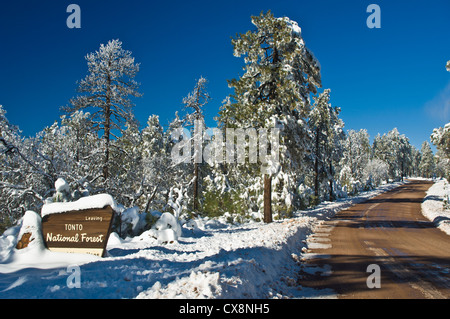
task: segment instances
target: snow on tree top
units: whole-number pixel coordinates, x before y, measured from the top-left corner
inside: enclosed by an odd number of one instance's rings
[[[70,192],[70,188],[68,183],[63,179],[62,178],[58,178],[55,183],[55,187],[56,191],[61,192]]]
[[[291,29],[293,34],[301,38],[301,28],[299,27],[297,22],[292,20],[287,17],[283,17],[281,18],[276,18],[279,20],[285,21],[288,27]]]
[[[109,205],[114,211],[118,211],[118,207],[115,201],[111,195],[107,194],[99,194],[95,195],[81,198],[79,200],[72,202],[61,202],[47,204],[42,207],[41,212],[41,216],[43,217],[50,214],[61,213],[72,211],[78,211],[80,210],[102,208]]]
[[[282,18],[277,18],[277,20],[285,22],[287,27],[291,30],[293,39],[294,38],[296,38],[296,42],[301,46],[305,48],[305,49],[308,53],[309,54],[312,61],[316,66],[316,67],[320,69],[321,67],[319,62],[311,50],[305,46],[305,43],[302,36],[302,32],[301,28],[296,21],[289,19],[291,18],[285,17],[280,17]]]

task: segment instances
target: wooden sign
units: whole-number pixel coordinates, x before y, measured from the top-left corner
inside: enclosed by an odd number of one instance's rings
[[[52,251],[75,253],[85,253],[103,257],[105,253],[107,243],[111,229],[112,220],[114,213],[113,209],[109,205],[102,208],[96,208],[73,211],[64,212],[46,215],[42,219],[42,230],[44,241],[48,249]]]

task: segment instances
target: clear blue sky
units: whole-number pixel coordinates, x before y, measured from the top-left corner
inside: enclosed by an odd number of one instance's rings
[[[378,133],[384,134],[396,126],[418,149],[424,140],[428,140],[433,128],[442,126],[450,120],[450,72],[445,71],[445,62],[450,59],[450,2],[446,0],[409,1],[359,0],[338,1],[334,0],[274,0],[181,1],[55,0],[0,2],[0,102],[8,112],[7,116],[12,123],[18,125],[25,135],[33,135],[60,118],[60,107],[76,94],[77,82],[87,75],[85,55],[98,49],[100,44],[116,38],[121,40],[125,49],[132,51],[142,68],[135,80],[141,83],[142,98],[136,100],[135,114],[143,126],[150,114],[158,114],[164,126],[173,118],[175,111],[182,109],[182,98],[191,91],[197,79],[202,75],[209,80],[209,90],[212,100],[207,106],[206,115],[210,125],[224,98],[231,93],[226,81],[242,74],[243,59],[233,57],[231,37],[254,28],[249,17],[270,9],[277,16],[286,16],[298,22],[307,45],[321,62],[323,87],[330,88],[333,105],[341,107],[346,129],[367,129],[372,138]],[[369,29],[366,25],[367,7],[372,2],[381,7],[381,29]],[[81,29],[68,29],[66,8],[71,2],[81,6]]]

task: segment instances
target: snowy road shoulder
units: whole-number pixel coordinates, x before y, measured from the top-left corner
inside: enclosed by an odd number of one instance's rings
[[[305,298],[321,296],[314,291],[298,286],[297,281],[300,268],[300,261],[308,243],[308,239],[323,222],[328,220],[339,211],[398,186],[400,183],[383,186],[374,191],[363,193],[358,196],[333,202],[325,202],[313,209],[296,212],[294,218],[277,221],[270,224],[254,223],[231,225],[219,220],[198,220],[194,227],[183,226],[183,235],[173,244],[162,244],[152,237],[148,231],[139,236],[123,240],[114,234],[110,238],[107,248],[109,256],[105,258],[79,262],[81,274],[81,288],[70,288],[67,284],[69,273],[61,264],[55,263],[53,269],[48,265],[42,270],[38,259],[34,265],[29,261],[22,268],[20,264],[14,264],[15,258],[4,258],[0,266],[14,268],[14,272],[0,273],[0,298],[240,298]]]
[[[450,235],[450,208],[444,208],[444,200],[446,199],[448,204],[450,197],[450,185],[446,179],[440,179],[434,184],[430,187],[424,200],[422,204],[422,214],[426,217],[431,221],[440,229],[449,235]]]

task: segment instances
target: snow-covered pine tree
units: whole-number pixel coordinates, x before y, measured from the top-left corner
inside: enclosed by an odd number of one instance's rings
[[[0,233],[13,224],[25,211],[24,204],[27,197],[27,188],[22,173],[23,166],[21,160],[17,154],[17,147],[21,147],[23,141],[20,136],[20,132],[18,128],[10,123],[6,116],[6,111],[1,104],[0,107],[0,194]]]
[[[194,168],[193,187],[193,195],[192,199],[193,203],[193,211],[197,212],[199,208],[200,179],[199,168],[202,164],[203,160],[202,152],[203,148],[203,139],[204,131],[206,127],[203,112],[203,107],[210,101],[210,96],[206,89],[207,81],[204,77],[200,77],[195,86],[193,91],[188,94],[183,100],[183,104],[189,113],[185,116],[185,125],[188,127],[193,127],[193,133],[192,137],[193,141],[193,153],[192,160]]]
[[[110,164],[111,172],[115,173],[110,175],[108,185],[108,190],[114,197],[117,201],[128,207],[134,207],[144,193],[143,184],[143,160],[141,146],[142,148],[142,136],[136,121],[132,121],[125,124],[126,128],[122,133],[122,135],[116,139],[111,141],[110,160]]]
[[[170,188],[173,187],[180,189],[186,190],[188,185],[192,179],[191,148],[190,132],[184,127],[185,119],[180,117],[176,110],[174,119],[169,123],[168,128],[164,133],[164,147],[167,152],[168,158],[167,165],[168,163],[168,168],[165,173],[165,178],[168,182],[167,188],[164,192],[165,196],[165,204],[167,205],[169,198]],[[188,198],[187,194],[184,194],[183,198]]]
[[[161,194],[168,194],[172,183],[172,165],[165,133],[157,115],[150,115],[147,121],[147,125],[142,131],[142,143],[143,173],[142,187],[144,191],[145,205],[143,211],[148,213],[152,210],[162,210],[167,203],[167,198],[162,198]]]
[[[450,158],[446,157],[440,149],[438,149],[435,156],[436,168],[436,176],[443,177],[447,179],[448,180],[450,180]]]
[[[51,160],[41,153],[39,133],[37,137],[23,138],[19,129],[13,125],[11,125],[6,117],[6,111],[0,105],[0,160],[1,164],[0,169],[0,210],[6,217],[2,218],[4,222],[15,222],[26,210],[31,209],[38,210],[41,206],[48,193],[48,190],[52,188],[56,179]]]
[[[102,141],[98,137],[89,118],[91,114],[81,111],[77,111],[68,116],[65,115],[61,116],[61,124],[55,121],[51,126],[45,128],[34,137],[29,139],[32,142],[31,155],[35,154],[37,165],[55,180],[62,178],[67,181],[71,188],[74,192],[73,199],[77,199],[92,192],[95,193],[102,187],[98,181],[102,176],[102,166],[98,159],[102,154],[100,145]],[[45,190],[45,198],[52,194],[50,193],[55,191],[53,184],[46,183]]]
[[[369,160],[366,166],[363,171],[363,180],[367,187],[376,187],[380,185],[384,181],[388,180],[388,165],[383,161],[377,158],[374,158]]]
[[[438,150],[436,156],[436,162],[437,166],[445,177],[450,181],[450,121],[443,127],[437,128],[433,130],[433,132],[430,137],[432,143],[436,146]],[[450,72],[450,60],[448,60],[446,64],[446,70]]]
[[[389,178],[396,180],[403,179],[410,170],[412,163],[412,148],[408,138],[404,135],[399,133],[400,132],[395,128],[382,136],[378,136],[374,139],[373,148],[373,157],[381,160],[388,164],[389,168]]]
[[[421,160],[419,166],[419,167],[422,177],[431,178],[435,173],[436,164],[435,161],[434,156],[429,143],[425,140],[422,144],[421,151]]]
[[[344,125],[343,121],[338,116],[341,108],[332,107],[330,101],[330,90],[326,89],[316,98],[311,110],[308,123],[311,133],[313,142],[312,145],[312,155],[314,163],[314,194],[317,202],[321,196],[319,192],[321,184],[326,180],[329,184],[329,199],[333,200],[334,166],[339,161],[342,154],[342,142],[345,137],[343,129]]]
[[[401,180],[403,181],[404,178],[407,177],[411,169],[413,159],[412,146],[409,141],[409,139],[405,136],[407,135],[401,134],[399,140],[399,152],[397,155],[397,159],[399,163],[400,167]]]
[[[253,128],[257,129],[281,128],[280,137],[280,167],[276,170],[261,172],[260,166],[247,164],[243,167],[227,165],[229,169],[236,170],[235,175],[255,177],[263,173],[264,177],[264,220],[269,223],[272,219],[272,179],[276,174],[285,177],[278,180],[284,196],[283,200],[291,198],[297,185],[296,180],[305,166],[305,154],[309,147],[309,138],[306,122],[310,107],[310,93],[317,93],[317,87],[321,86],[320,71],[320,65],[310,50],[306,47],[298,24],[286,17],[280,18],[275,18],[272,12],[251,17],[252,22],[256,29],[240,35],[233,39],[234,53],[236,57],[244,57],[245,64],[244,68],[245,72],[239,79],[229,80],[229,86],[234,89],[234,93],[231,97],[231,102],[224,105],[219,113],[219,123],[224,128]],[[252,179],[247,177],[247,183]]]
[[[420,171],[419,167],[421,156],[421,154],[419,150],[412,145],[411,146],[411,163],[409,175],[412,176],[420,176]]]
[[[61,128],[60,132],[64,134],[57,137],[61,141],[64,155],[64,160],[68,166],[64,174],[59,171],[59,177],[64,176],[75,190],[92,192],[95,193],[98,188],[102,186],[98,182],[102,176],[102,163],[97,160],[102,156],[101,147],[102,142],[98,137],[95,130],[94,125],[90,119],[90,113],[80,110],[73,112],[68,118],[65,114],[61,118]]]
[[[450,159],[450,122],[443,127],[436,128],[434,129],[432,134],[431,134],[430,138],[432,142],[438,149],[442,151],[445,156]]]
[[[391,161],[392,160],[389,145],[386,134],[383,135],[383,136],[378,133],[375,137],[372,146],[371,157],[372,161],[374,159],[378,159],[383,162],[388,164],[389,166],[389,161]],[[388,178],[387,181],[389,181],[390,174],[388,174]]]
[[[364,170],[369,161],[370,153],[370,144],[368,130],[362,129],[359,131],[349,130],[344,144],[343,152],[341,162],[340,181],[341,185],[346,186],[349,193],[356,193],[360,191],[364,188]]]
[[[435,128],[430,136],[431,142],[435,145],[438,150],[437,154],[439,157],[438,162],[443,168],[442,170],[446,178],[450,181],[450,122],[443,127]],[[450,61],[446,64],[449,65]]]
[[[85,57],[88,65],[88,75],[79,83],[78,92],[82,94],[70,100],[70,105],[63,108],[66,112],[72,113],[79,110],[86,110],[90,111],[92,121],[98,130],[102,131],[102,137],[104,141],[103,170],[103,177],[106,183],[109,176],[111,138],[118,132],[123,132],[125,123],[134,121],[134,116],[132,111],[133,103],[130,97],[138,97],[142,95],[138,92],[139,85],[134,79],[139,69],[139,64],[135,63],[135,59],[132,57],[131,52],[123,49],[122,44],[119,40],[111,40],[105,45],[102,43],[98,51],[89,54]]]

